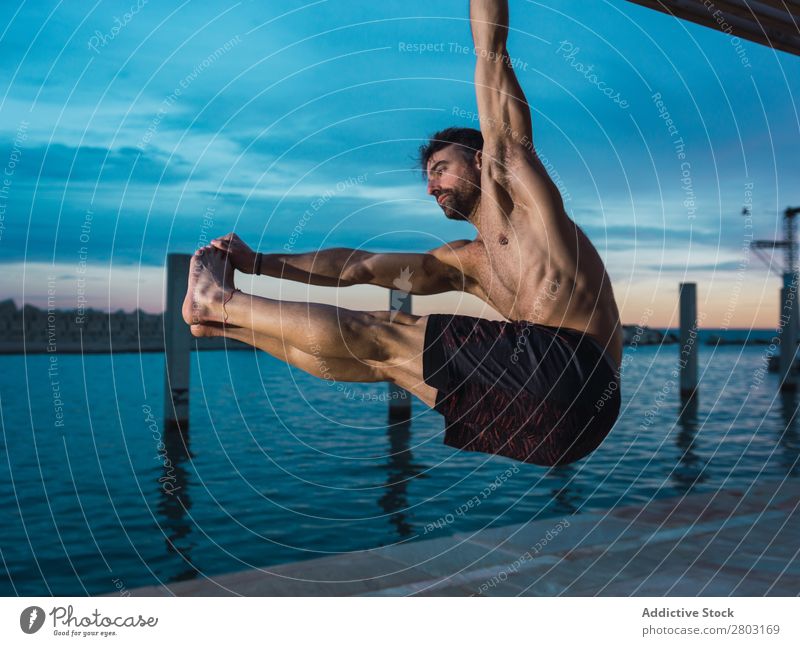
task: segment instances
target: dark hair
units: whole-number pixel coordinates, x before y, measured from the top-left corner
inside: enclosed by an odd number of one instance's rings
[[[419,163],[424,177],[427,178],[427,166],[430,159],[436,152],[452,144],[456,144],[466,158],[472,158],[476,152],[482,150],[484,141],[480,131],[472,128],[450,127],[433,134],[429,139],[428,143],[419,147]]]

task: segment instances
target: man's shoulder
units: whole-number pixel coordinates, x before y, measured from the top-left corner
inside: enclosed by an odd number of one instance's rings
[[[467,279],[464,291],[472,293],[479,289],[478,280],[480,273],[480,268],[484,263],[486,252],[482,239],[478,237],[474,240],[458,240],[447,243],[428,252],[439,261],[455,269],[459,275]]]
[[[462,239],[448,242],[428,252],[444,262],[448,258],[462,254],[466,251],[469,246],[475,244],[476,240]]]
[[[480,263],[480,256],[486,252],[479,237],[474,240],[458,240],[444,244],[428,252],[435,257],[438,261],[456,268],[463,273],[468,275],[472,275],[474,266]]]

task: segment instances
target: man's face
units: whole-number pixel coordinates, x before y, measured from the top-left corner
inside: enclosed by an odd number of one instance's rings
[[[480,152],[477,156],[465,155],[465,149],[452,144],[432,154],[427,166],[428,182],[427,193],[435,197],[447,218],[457,220],[469,220],[480,197],[480,171],[479,166]]]

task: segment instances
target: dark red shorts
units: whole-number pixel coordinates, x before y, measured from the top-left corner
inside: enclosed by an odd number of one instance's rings
[[[611,430],[619,414],[621,398],[619,376],[613,361],[594,338],[580,331],[524,322],[494,321],[467,316],[435,314],[428,317],[423,356],[423,377],[425,382],[438,390],[434,409],[444,416],[446,424],[444,443],[455,448],[500,455],[543,466],[563,465],[581,459],[598,447]]]

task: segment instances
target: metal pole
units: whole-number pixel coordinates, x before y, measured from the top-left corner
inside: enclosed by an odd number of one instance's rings
[[[781,381],[780,390],[786,392],[794,392],[797,388],[797,376],[794,366],[797,349],[798,324],[797,283],[797,274],[790,271],[783,274],[783,286],[780,293],[781,312],[779,318],[781,330],[781,339],[779,363],[779,373]]]
[[[390,382],[389,385],[389,417],[390,421],[395,422],[408,421],[411,416],[411,394],[404,389]],[[390,305],[391,319],[398,312],[412,314],[412,295],[404,291],[395,289],[390,289]]]
[[[167,261],[166,288],[166,298],[164,316],[165,384],[164,427],[167,431],[173,430],[187,431],[189,422],[189,388],[191,337],[189,329],[182,316],[182,306],[188,283],[191,254],[168,254]]]
[[[696,283],[680,283],[680,355],[679,359],[680,369],[680,392],[682,397],[689,397],[694,396],[698,383],[697,305]]]

